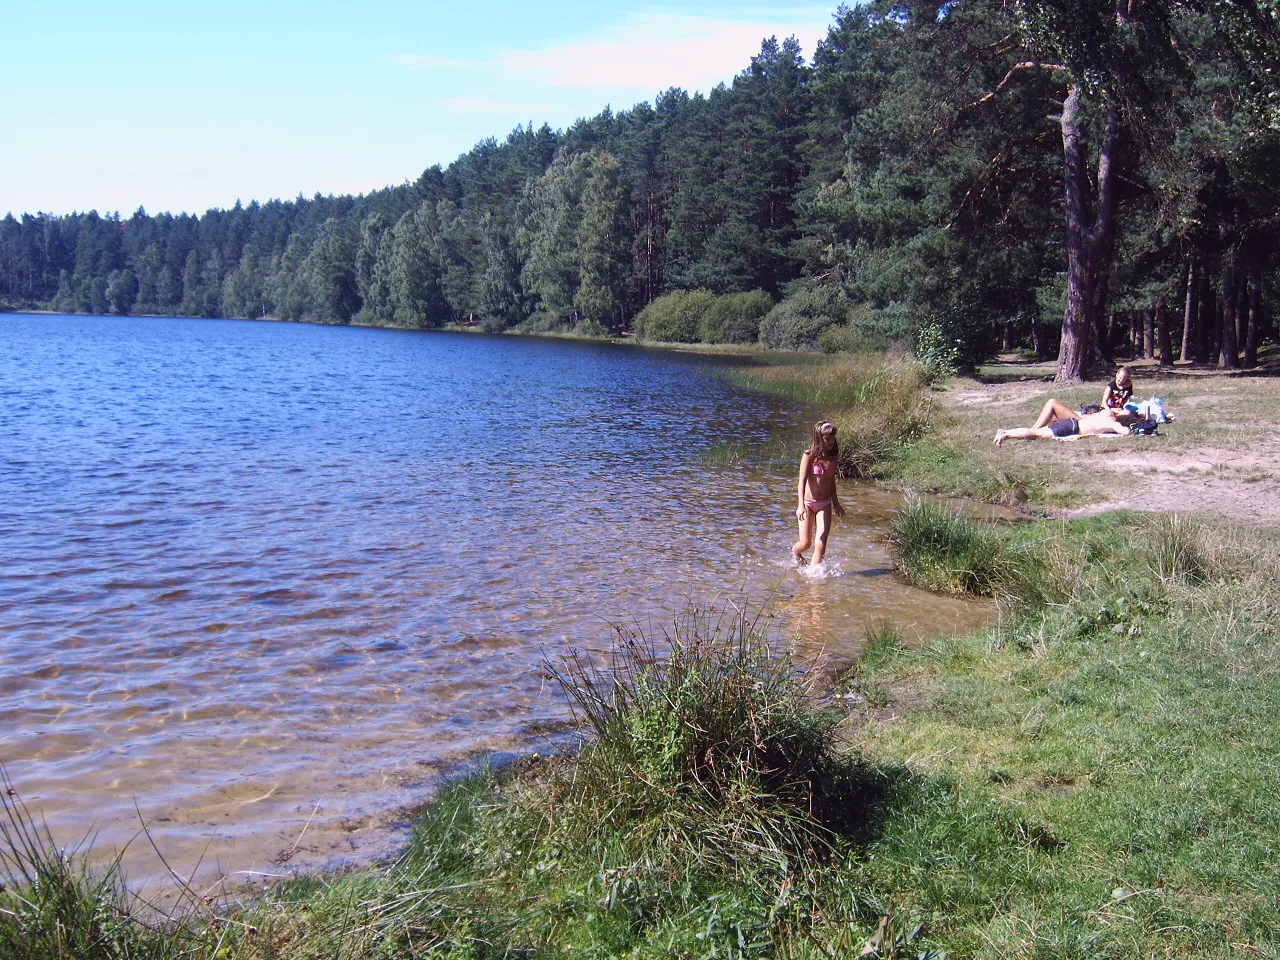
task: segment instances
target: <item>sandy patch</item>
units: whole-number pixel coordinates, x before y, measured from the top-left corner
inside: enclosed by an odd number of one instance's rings
[[[1050,468],[1060,488],[1077,490],[1090,504],[1059,513],[1077,515],[1118,508],[1215,514],[1236,521],[1280,527],[1280,435],[1274,427],[1280,417],[1280,377],[1244,376],[1202,371],[1155,376],[1153,371],[1136,372],[1138,398],[1159,394],[1178,420],[1161,427],[1162,437],[1083,438],[1075,442],[1007,442],[997,456],[1011,468]],[[944,392],[944,404],[957,416],[959,430],[970,437],[1002,427],[1030,424],[1047,398],[1055,397],[1075,407],[1100,401],[1104,384],[1058,385],[1040,379],[988,384],[959,380]]]

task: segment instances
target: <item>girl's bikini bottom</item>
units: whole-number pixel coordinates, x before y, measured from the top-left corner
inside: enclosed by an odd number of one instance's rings
[[[805,499],[805,505],[808,510],[813,513],[821,512],[831,506],[835,497],[830,497],[819,500]]]

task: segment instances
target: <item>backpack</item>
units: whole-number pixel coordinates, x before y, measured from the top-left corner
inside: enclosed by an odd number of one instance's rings
[[[1131,425],[1129,431],[1131,435],[1145,435],[1149,436],[1158,435],[1158,422],[1153,419],[1144,419]]]

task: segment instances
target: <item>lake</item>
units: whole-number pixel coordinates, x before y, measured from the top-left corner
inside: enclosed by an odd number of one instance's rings
[[[541,665],[568,647],[607,651],[615,622],[661,632],[691,603],[768,612],[779,637],[797,636],[803,654],[852,657],[868,620],[890,618],[911,638],[977,626],[988,610],[908,588],[895,578],[883,539],[897,496],[867,487],[845,487],[849,516],[833,530],[826,579],[807,578],[789,564],[797,463],[736,467],[707,456],[717,445],[804,434],[809,410],[732,385],[708,357],[605,343],[215,320],[0,315],[0,756],[18,792],[66,844],[96,830],[95,850],[110,851],[134,837],[143,821],[179,872],[265,871],[387,854],[402,840],[405,811],[445,775],[489,754],[553,749],[564,743],[564,706]],[[126,858],[132,880],[162,873],[146,842],[135,840]]]

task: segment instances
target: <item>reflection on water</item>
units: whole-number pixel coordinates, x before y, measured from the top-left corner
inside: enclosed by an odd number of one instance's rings
[[[139,811],[175,862],[258,870],[291,848],[293,864],[387,852],[399,809],[419,798],[444,770],[486,751],[524,750],[562,729],[564,712],[539,663],[568,644],[603,650],[613,621],[665,627],[689,601],[772,611],[779,635],[798,636],[803,650],[852,657],[869,620],[890,619],[910,638],[967,628],[986,618],[984,609],[908,589],[893,577],[884,537],[896,497],[872,488],[849,488],[821,578],[792,567],[794,464],[768,473],[706,464],[701,452],[726,439],[755,444],[803,419],[803,411],[724,384],[704,359],[605,345],[223,321],[38,317],[0,317],[0,755],[21,794],[68,840],[96,828],[104,850],[136,833]]]

